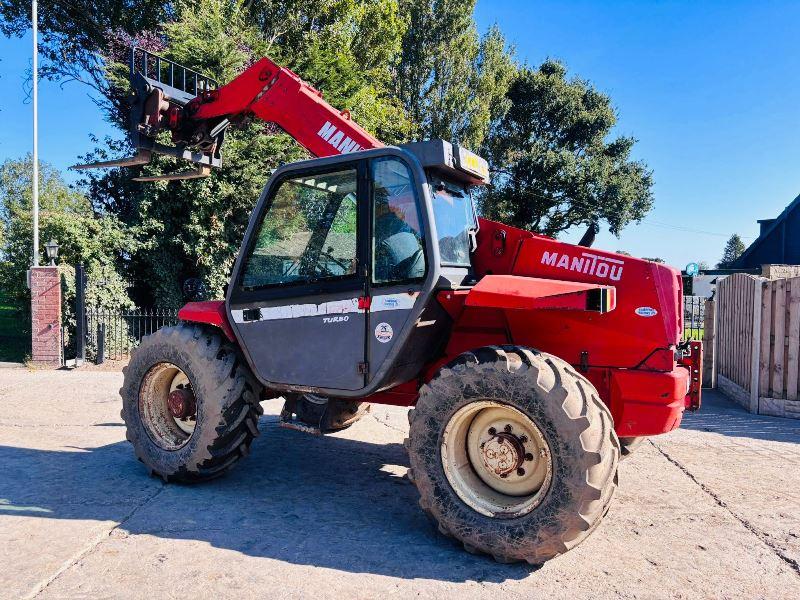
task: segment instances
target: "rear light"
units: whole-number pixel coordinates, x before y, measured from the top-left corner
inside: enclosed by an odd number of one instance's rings
[[[702,384],[702,372],[703,368],[702,357],[702,342],[694,340],[688,343],[688,352],[681,357],[678,362],[680,366],[686,368],[689,372],[689,376],[687,380],[687,395],[685,399],[685,406],[687,410],[694,411],[699,409],[701,404]]]

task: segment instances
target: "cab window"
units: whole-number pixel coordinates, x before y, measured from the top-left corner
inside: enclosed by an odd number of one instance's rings
[[[433,190],[433,199],[432,203],[437,232],[440,255],[442,264],[448,266],[470,267],[470,231],[476,228],[476,219],[473,209],[472,201],[467,191],[459,186],[446,184],[442,182],[434,182],[432,186]]]
[[[371,161],[371,173],[373,184],[372,206],[373,224],[372,265],[372,281],[378,284],[416,280],[424,277],[426,268],[422,226],[414,182],[411,171],[403,161],[393,157],[385,157]]]
[[[257,233],[255,241],[246,260],[241,285],[248,290],[272,285],[291,284],[355,276],[357,269],[357,174],[355,167],[342,170],[287,179],[279,183]]]

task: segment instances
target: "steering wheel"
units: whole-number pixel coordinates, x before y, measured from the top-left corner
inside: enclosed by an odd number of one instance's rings
[[[339,266],[343,269],[344,273],[347,273],[350,267],[348,264],[337,259],[328,251],[321,250],[318,256],[327,258]],[[326,267],[324,268],[330,272],[330,270]],[[318,262],[317,265],[322,266]]]
[[[399,262],[399,263],[392,268],[393,274],[393,278],[398,279],[410,279],[419,276],[412,273],[412,272],[423,255],[423,248],[419,247],[413,254]]]
[[[332,277],[336,275],[325,265],[318,263],[314,263],[314,277]]]

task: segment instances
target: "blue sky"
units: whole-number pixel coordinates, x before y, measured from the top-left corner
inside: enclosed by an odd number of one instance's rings
[[[795,26],[800,20],[800,2],[566,2],[478,0],[476,18],[482,31],[496,22],[516,47],[518,58],[535,66],[549,56],[564,61],[572,73],[586,79],[610,95],[619,114],[617,133],[636,136],[635,158],[644,160],[655,171],[655,207],[642,224],[629,226],[618,239],[603,231],[595,245],[610,250],[623,249],[637,256],[657,256],[680,268],[691,261],[717,262],[728,235],[737,231],[748,242],[757,235],[756,219],[776,216],[800,191],[800,53]],[[88,134],[113,134],[88,96],[88,88],[75,82],[61,86],[44,81],[40,88],[40,157],[64,169],[92,147]],[[19,39],[0,39],[0,160],[23,155],[31,149],[31,104],[26,104],[23,82],[30,60],[30,36]],[[576,242],[581,232],[570,232],[564,239]]]
[[[617,132],[640,139],[634,153],[655,171],[655,207],[642,224],[629,226],[618,240],[606,232],[598,237],[596,246],[608,249],[624,249],[638,256],[658,256],[679,267],[693,260],[718,261],[727,237],[736,231],[748,241],[757,236],[756,219],[776,216],[800,191],[800,52],[796,27],[800,19],[800,2],[641,2],[520,2],[479,0],[476,17],[482,29],[496,22],[516,47],[519,58],[535,66],[547,57],[562,59],[572,71],[610,95],[619,113]],[[688,232],[676,228],[691,229],[710,233]]]

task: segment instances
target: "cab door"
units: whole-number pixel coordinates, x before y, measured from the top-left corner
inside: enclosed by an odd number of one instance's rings
[[[397,156],[382,156],[369,160],[371,242],[369,291],[370,305],[367,336],[368,361],[373,378],[385,363],[390,363],[391,372],[386,375],[391,381],[412,376],[421,359],[421,353],[408,348],[396,348],[404,331],[412,332],[411,338],[417,338],[416,324],[408,322],[417,305],[425,302],[421,295],[428,270],[425,234],[418,190],[408,162]],[[394,359],[388,358],[399,350],[401,355]]]
[[[366,170],[365,161],[339,162],[322,167],[286,171],[272,182],[256,209],[264,212],[258,221],[251,224],[229,293],[229,308],[231,320],[251,365],[262,380],[278,384],[360,391],[366,384],[365,350],[366,318],[364,301],[367,272],[367,213],[364,199]]]

